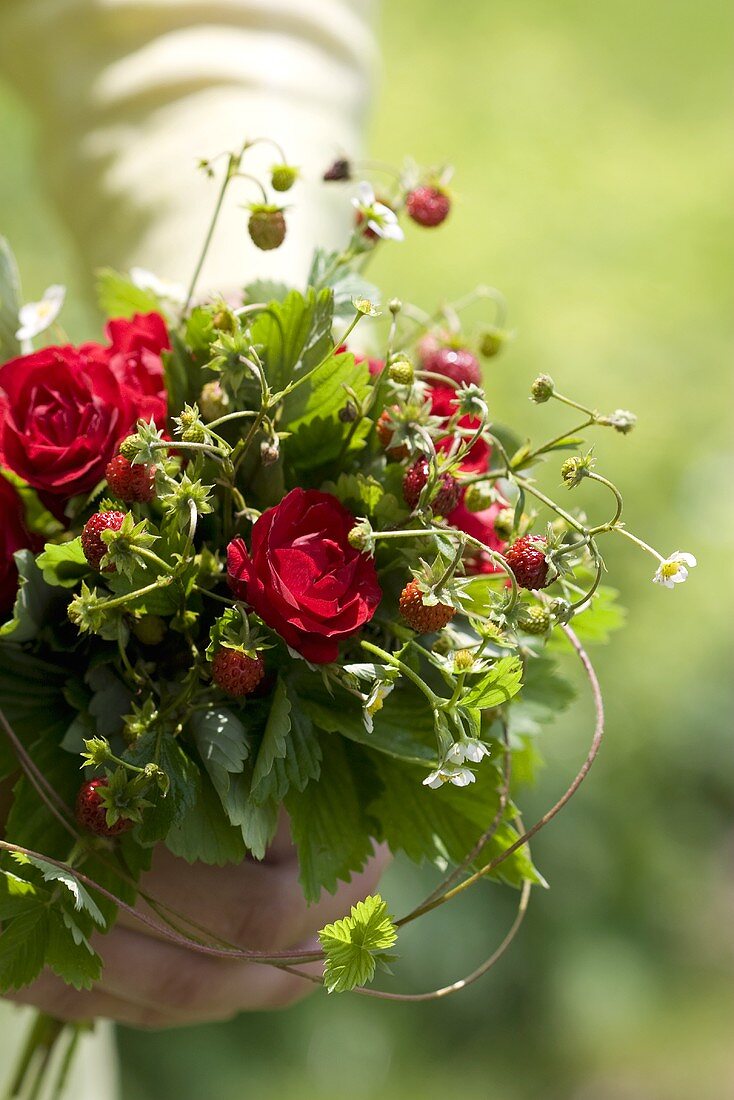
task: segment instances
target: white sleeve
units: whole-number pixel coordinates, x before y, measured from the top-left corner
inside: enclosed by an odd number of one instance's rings
[[[196,169],[198,159],[236,148],[245,137],[270,136],[282,144],[290,161],[301,166],[306,179],[284,198],[293,203],[285,246],[272,254],[257,253],[247,237],[245,204],[257,195],[243,180],[235,183],[199,285],[215,289],[234,289],[254,273],[301,278],[316,242],[339,246],[346,236],[349,213],[341,190],[320,186],[320,172],[341,152],[358,153],[374,65],[373,0],[5,0],[0,21],[0,61],[35,112],[40,124],[40,170],[89,267],[141,265],[164,277],[186,282],[193,267],[216,196],[216,185]],[[251,152],[251,165],[262,171],[279,158],[263,146]]]

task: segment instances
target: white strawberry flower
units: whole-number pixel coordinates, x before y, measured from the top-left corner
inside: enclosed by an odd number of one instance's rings
[[[363,181],[358,184],[358,196],[352,197],[352,204],[362,217],[368,228],[381,238],[402,241],[405,237],[399,224],[397,215],[391,208],[376,200],[374,190],[368,182]]]
[[[63,306],[67,289],[61,285],[52,285],[46,289],[40,301],[28,303],[21,306],[18,317],[20,325],[15,334],[17,341],[31,341],[55,322]]]
[[[689,570],[697,565],[697,560],[691,553],[676,551],[666,559],[662,559],[653,577],[653,582],[661,584],[668,588],[673,588],[675,584],[682,583],[687,579]]]
[[[476,778],[473,772],[467,768],[455,766],[448,764],[442,764],[435,770],[428,775],[423,781],[423,784],[435,790],[447,782],[459,787],[464,787],[469,785],[474,782]]]
[[[186,298],[186,289],[181,284],[158,277],[153,273],[141,267],[131,267],[130,272],[130,278],[133,284],[139,289],[150,292],[163,301],[176,305],[182,305]]]
[[[374,729],[374,715],[382,709],[385,699],[391,692],[395,685],[393,681],[377,680],[368,695],[363,696],[363,720],[367,732],[372,733]]]

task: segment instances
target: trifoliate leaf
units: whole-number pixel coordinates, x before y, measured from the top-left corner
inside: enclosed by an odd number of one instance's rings
[[[271,773],[275,761],[286,756],[287,738],[291,728],[291,705],[284,681],[279,679],[274,692],[271,706],[262,740],[255,760],[252,781],[253,796],[258,801],[265,801],[269,796],[269,792],[264,787],[260,799],[254,794]]]
[[[386,904],[379,895],[368,897],[352,907],[350,915],[325,926],[319,933],[319,939],[326,955],[324,966],[324,983],[330,993],[347,991],[366,984],[374,977],[377,955],[393,946],[397,939],[397,929],[388,913]]]
[[[268,310],[258,314],[251,327],[251,340],[254,345],[262,345],[261,355],[268,383],[273,391],[280,391],[298,374],[306,371],[317,364],[327,353],[330,345],[333,308],[333,296],[329,288],[317,292],[310,288],[305,295],[293,290],[281,301],[269,301]]]
[[[50,616],[51,608],[58,603],[59,594],[45,582],[32,552],[26,548],[15,552],[13,556],[17,567],[20,583],[13,610],[12,618],[0,627],[0,639],[5,638],[14,643],[21,644],[35,640],[39,635]]]
[[[100,978],[102,969],[102,960],[92,948],[86,936],[69,914],[65,912],[51,911],[45,962],[63,981],[79,990],[92,988],[93,984]]]

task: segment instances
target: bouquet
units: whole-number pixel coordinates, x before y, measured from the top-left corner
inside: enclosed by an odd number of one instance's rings
[[[629,434],[636,418],[621,408],[606,415],[565,394],[543,373],[529,387],[533,403],[557,402],[569,408],[569,430],[536,444],[502,422],[500,387],[483,388],[481,359],[494,360],[509,338],[503,296],[487,286],[430,314],[395,299],[382,306],[363,272],[377,247],[404,236],[400,220],[433,229],[450,214],[448,173],[405,166],[376,191],[343,159],[327,169],[324,186],[342,187],[355,206],[353,234],[341,252],[316,251],[306,286],[254,281],[236,299],[195,298],[198,276],[227,191],[245,181],[263,192],[249,207],[249,234],[258,249],[278,248],[291,216],[279,199],[299,177],[282,153],[265,183],[244,172],[251,143],[201,168],[221,181],[214,217],[188,292],[141,270],[99,272],[99,302],[109,317],[103,341],[70,346],[59,326],[64,288],[51,287],[41,302],[22,305],[13,256],[3,244],[0,272],[0,601],[8,619],[0,631],[0,774],[13,785],[0,855],[0,990],[18,990],[47,967],[77,988],[90,988],[103,970],[91,933],[110,929],[121,906],[191,950],[293,968],[320,960],[328,991],[364,990],[379,966],[389,971],[401,927],[484,879],[519,890],[517,921],[488,961],[439,996],[481,976],[509,944],[541,877],[527,842],[572,796],[594,759],[604,727],[599,686],[584,645],[604,640],[623,619],[613,590],[603,584],[602,536],[629,538],[656,559],[654,580],[670,588],[685,578],[696,559],[680,551],[665,559],[623,525],[621,492],[597,467],[585,439],[593,429]],[[271,957],[213,939],[162,906],[144,918],[135,908],[138,880],[160,843],[185,860],[221,865],[264,856],[283,811],[289,820],[305,897],[312,901],[364,866],[377,843],[441,870],[435,890],[398,920],[379,895],[369,896],[320,932],[320,951]],[[587,675],[597,715],[590,753],[564,795],[538,822],[526,828],[515,804],[517,781],[531,777],[544,725],[574,694],[563,667],[575,655]],[[593,520],[541,489],[534,472],[543,462],[566,493],[586,481],[600,489],[600,512]],[[33,349],[50,329],[58,342]]]

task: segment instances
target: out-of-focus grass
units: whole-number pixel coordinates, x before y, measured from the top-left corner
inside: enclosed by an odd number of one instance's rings
[[[420,1007],[383,1005],[357,998],[317,998],[278,1017],[248,1016],[229,1026],[161,1036],[123,1034],[127,1100],[166,1095],[227,1100],[249,1092],[267,1098],[436,1097],[460,1090],[465,1097],[510,1100],[724,1100],[734,1093],[731,1029],[733,879],[731,732],[731,327],[729,317],[732,174],[728,88],[732,14],[721,0],[605,4],[406,0],[383,11],[384,81],[372,135],[372,150],[383,159],[453,160],[458,200],[448,226],[432,233],[410,229],[408,246],[386,249],[374,269],[386,292],[426,305],[490,281],[507,293],[518,339],[487,371],[493,413],[542,438],[564,419],[527,401],[528,384],[541,369],[552,374],[563,391],[606,410],[629,406],[641,419],[632,437],[598,436],[599,467],[625,487],[629,525],[666,551],[692,549],[700,560],[689,584],[671,593],[650,585],[652,564],[624,542],[608,546],[607,562],[630,607],[629,627],[598,659],[609,711],[608,742],[583,792],[534,848],[552,890],[537,894],[517,946],[484,983],[453,1001]],[[12,98],[0,92],[0,128],[4,142],[0,206],[32,291],[62,278],[79,288],[68,241],[40,196],[28,121]],[[402,980],[416,989],[468,970],[510,920],[510,895],[488,887],[452,911],[442,911],[406,938]],[[526,800],[530,816],[556,796],[583,755],[591,711],[582,700],[544,739],[548,768]],[[384,890],[397,911],[419,895],[424,880],[401,865],[388,875]],[[92,315],[72,303],[71,326],[80,328]],[[603,516],[609,501],[587,496],[588,507]],[[542,476],[557,489],[556,464]]]

